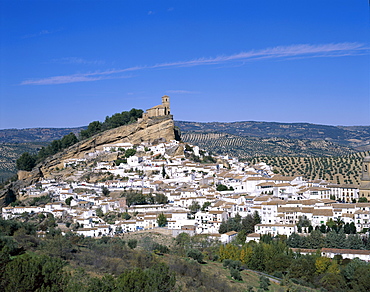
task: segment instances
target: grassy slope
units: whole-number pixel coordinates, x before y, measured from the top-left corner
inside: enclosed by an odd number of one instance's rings
[[[256,292],[259,287],[259,279],[260,275],[256,272],[248,270],[241,271],[242,281],[237,281],[231,278],[229,270],[223,267],[222,263],[208,260],[203,264],[194,263],[193,261],[186,257],[181,257],[172,253],[159,256],[155,256],[156,260],[164,262],[172,267],[181,262],[189,263],[193,262],[193,267],[201,270],[195,271],[180,272],[175,268],[171,268],[176,274],[176,287],[180,288],[182,292],[202,291],[206,292],[215,291],[233,291],[238,292],[247,291],[248,287],[253,287]],[[156,242],[167,245],[171,249],[175,247],[175,242],[172,236],[157,232],[151,231],[145,231],[141,232],[129,233],[124,234],[123,238],[126,242],[131,239],[138,239],[138,247],[128,253],[126,258],[111,257],[106,259],[107,264],[101,263],[89,265],[76,261],[71,261],[71,265],[69,269],[73,268],[84,267],[89,275],[96,277],[100,277],[111,269],[112,266],[116,266],[118,271],[120,269],[125,269],[129,266],[136,266],[138,263],[139,252],[141,249],[141,240],[146,237],[150,237]],[[281,292],[286,291],[287,287],[281,286],[277,283],[270,281],[269,291]],[[301,291],[316,291],[315,289],[294,285],[301,288]],[[107,271],[104,266],[108,267],[108,262],[110,266]],[[129,257],[129,253],[137,254]],[[97,268],[99,266],[102,268]]]

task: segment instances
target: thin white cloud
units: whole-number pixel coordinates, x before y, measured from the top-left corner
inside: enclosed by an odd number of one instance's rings
[[[55,59],[51,60],[52,63],[67,64],[75,64],[92,65],[101,65],[105,64],[105,61],[99,60],[87,60],[82,58],[74,57],[64,57],[66,58]]]
[[[21,85],[42,85],[59,84],[88,81],[95,81],[104,79],[123,78],[116,74],[152,69],[163,69],[209,65],[222,64],[240,62],[252,62],[267,59],[274,59],[278,60],[304,58],[330,57],[356,56],[368,54],[369,47],[359,43],[337,43],[335,44],[325,44],[317,45],[303,44],[287,46],[281,46],[259,50],[253,50],[231,55],[225,55],[207,58],[200,58],[192,60],[163,63],[150,66],[139,66],[120,69],[113,69],[105,71],[70,75],[49,77],[41,79],[32,79],[21,82]]]
[[[65,84],[67,83],[86,82],[102,80],[110,79],[129,78],[133,76],[100,76],[92,77],[87,74],[73,74],[75,75],[58,76],[50,77],[42,79],[34,79],[26,80],[21,83],[21,85],[46,85]],[[90,75],[94,75],[93,73]]]

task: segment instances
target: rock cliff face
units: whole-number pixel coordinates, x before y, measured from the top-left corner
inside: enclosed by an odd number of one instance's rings
[[[20,189],[33,183],[49,174],[54,167],[64,168],[63,162],[68,159],[75,158],[84,158],[87,153],[103,149],[103,145],[128,142],[134,144],[138,144],[145,142],[154,143],[158,141],[166,141],[175,140],[176,136],[174,123],[172,115],[166,115],[157,117],[140,119],[135,123],[112,129],[98,134],[86,140],[79,142],[67,149],[48,158],[43,162],[39,164],[30,172],[20,172],[18,181],[14,182],[7,186],[4,190],[0,191],[0,206],[6,205],[14,199]]]
[[[175,139],[175,131],[174,122],[171,115],[148,119],[140,119],[138,122],[113,129],[104,132],[96,135],[86,140],[80,142],[72,146],[64,151],[53,156],[47,159],[43,164],[39,166],[42,173],[46,175],[52,167],[63,167],[63,161],[73,158],[84,158],[87,153],[103,149],[103,145],[128,142],[134,144],[139,144],[143,142],[148,142],[152,143],[158,141],[169,141]]]

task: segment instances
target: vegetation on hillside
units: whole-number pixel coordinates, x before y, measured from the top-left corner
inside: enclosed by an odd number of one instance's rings
[[[356,148],[361,151],[370,150],[370,126],[337,126],[321,125],[305,123],[289,123],[267,122],[245,121],[225,123],[221,122],[213,122],[207,123],[191,122],[175,121],[176,126],[180,127],[183,133],[188,132],[210,133],[219,132],[245,137],[271,138],[298,139],[307,139],[315,141],[322,140],[331,141],[339,144]]]
[[[324,291],[368,291],[370,287],[370,264],[359,260],[344,260],[340,257],[329,259],[318,254],[304,255],[292,251],[289,247],[298,247],[321,248],[325,242],[339,244],[344,241],[341,232],[330,231],[325,238],[318,229],[305,237],[294,234],[288,238],[281,236],[274,238],[267,235],[262,236],[260,244],[255,242],[223,245],[204,236],[192,236],[182,232],[175,239],[155,233],[139,233],[125,234],[116,237],[88,238],[68,232],[63,236],[59,229],[55,229],[57,222],[52,215],[22,214],[21,221],[13,220],[0,220],[0,290],[5,291],[162,291],[253,291],[266,288],[272,291],[310,291],[314,288],[327,289]],[[259,271],[272,275],[280,282],[280,286],[271,281],[271,275],[258,275],[248,269]],[[44,237],[38,237],[35,230],[45,230]],[[297,286],[297,283],[307,287]],[[302,240],[306,242],[303,247]]]
[[[112,117],[107,116],[104,122],[94,121],[89,124],[86,130],[82,130],[80,133],[80,139],[86,139],[101,132],[121,126],[127,124],[136,122],[138,118],[142,118],[143,110],[133,108],[129,111],[124,111],[121,113],[117,113],[111,116]]]
[[[211,151],[216,154],[229,155],[248,161],[253,165],[259,162],[263,162],[273,167],[275,172],[287,176],[301,175],[310,180],[320,179],[339,184],[351,184],[358,185],[360,181],[361,165],[363,157],[370,155],[370,151],[360,152],[356,152],[347,147],[325,141],[299,140],[290,140],[279,138],[273,138],[263,139],[257,138],[236,136],[223,133],[188,133],[184,132],[182,136],[183,141]]]
[[[199,146],[199,147],[220,155],[228,155],[242,159],[248,159],[252,157],[265,156],[302,156],[306,157],[319,156],[336,156],[345,155],[356,152],[354,149],[328,141],[322,140],[296,139],[276,138],[262,138],[238,136],[225,133],[206,133],[184,132],[182,134],[182,139],[184,142]]]
[[[55,219],[38,216],[34,217],[25,214],[21,216],[25,222],[13,220],[0,220],[0,291],[103,291],[205,291],[243,291],[249,286],[257,286],[256,282],[229,283],[227,276],[227,272],[223,270],[219,263],[215,262],[219,244],[202,237],[191,237],[186,234],[180,234],[175,240],[168,237],[162,239],[157,233],[136,234],[128,234],[118,237],[89,238],[70,233],[63,236],[59,230],[55,228]],[[46,232],[44,237],[38,237],[35,230],[39,230],[41,225],[48,218],[47,224],[43,228]],[[187,254],[198,259],[202,258],[201,264],[196,260],[191,259]],[[245,275],[244,281],[252,277]]]
[[[30,171],[36,164],[42,161],[46,158],[59,152],[77,143],[79,140],[74,133],[71,132],[60,139],[52,141],[47,147],[42,147],[37,154],[31,154],[27,152],[23,153],[20,157],[16,162],[17,170],[23,170]],[[91,122],[88,126],[86,130],[81,130],[80,135],[80,140],[86,139],[101,132],[137,121],[138,118],[141,118],[143,111],[134,108],[129,111],[125,111],[121,113],[117,113],[109,117],[108,115],[103,123],[97,121]]]
[[[237,243],[242,244],[245,242],[247,234],[254,233],[255,229],[255,225],[261,223],[261,219],[257,211],[255,211],[253,215],[248,214],[245,218],[241,218],[241,217],[238,213],[235,217],[231,217],[221,223],[219,229],[219,233],[222,234],[231,231],[239,232],[238,233],[236,240]]]
[[[0,144],[0,183],[4,182],[16,173],[16,160],[20,157],[22,153],[27,152],[33,154],[35,154],[46,144],[42,142],[36,142],[34,143],[19,143],[15,144],[7,143]]]
[[[251,242],[241,246],[230,243],[226,245],[221,245],[219,249],[219,259],[224,262],[228,266],[232,265],[240,269],[246,268],[263,272],[270,274],[282,279],[281,285],[286,286],[288,291],[302,291],[292,286],[294,282],[308,287],[326,289],[322,291],[369,291],[370,287],[370,279],[368,276],[370,272],[370,263],[365,262],[357,259],[351,260],[343,260],[339,255],[333,259],[322,257],[320,253],[316,253],[305,255],[299,253],[295,253],[288,247],[285,236],[274,238],[268,235],[263,235],[260,243]]]
[[[331,157],[278,157],[268,156],[254,157],[249,160],[251,164],[255,164],[259,162],[264,162],[269,165],[273,166],[275,172],[287,176],[302,175],[309,180],[321,179],[338,184],[359,184],[360,180],[362,159],[366,156],[370,156],[370,151],[360,152],[343,156]]]

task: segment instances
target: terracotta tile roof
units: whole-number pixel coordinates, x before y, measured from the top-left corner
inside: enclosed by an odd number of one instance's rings
[[[344,254],[355,254],[370,255],[370,250],[364,250],[346,249],[341,249],[327,248],[323,248],[322,247],[321,252],[329,253]]]
[[[313,212],[313,216],[333,216],[333,210],[331,209],[314,209]]]

